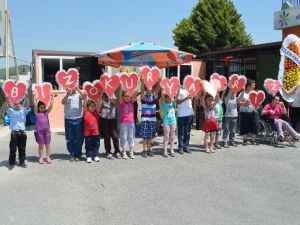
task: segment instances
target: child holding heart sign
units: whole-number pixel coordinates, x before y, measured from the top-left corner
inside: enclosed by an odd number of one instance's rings
[[[19,154],[19,165],[24,168],[27,168],[27,165],[25,164],[26,152],[26,148],[27,136],[25,130],[26,116],[30,110],[30,103],[29,98],[27,92],[26,94],[26,107],[22,107],[22,102],[23,101],[19,100],[13,104],[13,107],[9,107],[8,98],[3,108],[7,110],[7,114],[10,118],[10,123],[9,127],[11,131],[11,137],[9,147],[10,147],[9,160],[9,168],[11,171],[14,167],[16,162],[16,152],[18,148]],[[10,94],[5,92],[6,96]]]
[[[34,111],[36,118],[36,122],[35,129],[34,133],[36,141],[39,145],[38,149],[39,155],[39,162],[40,164],[44,164],[43,153],[43,148],[45,144],[46,152],[46,160],[48,164],[51,164],[52,162],[50,155],[51,130],[50,129],[48,114],[49,114],[52,108],[53,104],[54,95],[52,93],[51,95],[51,99],[48,108],[44,102],[38,100],[36,94],[38,93],[34,93]]]

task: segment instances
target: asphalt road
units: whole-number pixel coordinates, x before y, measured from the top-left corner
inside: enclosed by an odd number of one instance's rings
[[[177,154],[175,158],[162,158],[161,153],[161,146],[156,146],[154,150],[156,154],[153,158],[143,158],[139,155],[133,160],[116,160],[111,161],[103,158],[97,163],[88,164],[84,161],[78,162],[69,162],[63,133],[53,134],[53,157],[54,161],[52,165],[38,165],[37,160],[37,145],[35,144],[32,131],[28,133],[28,144],[27,151],[28,169],[16,167],[12,172],[8,170],[7,165],[9,136],[0,137],[0,225],[38,225],[42,224],[61,225],[77,224],[84,225],[96,224],[115,225],[119,224],[134,225],[160,225],[164,224],[177,225],[280,225],[300,225],[300,155],[299,144],[295,147],[274,148],[266,145],[239,147],[219,151],[215,154],[209,155],[204,152],[201,145],[203,137],[201,131],[193,130],[191,140],[193,153],[181,156]],[[141,150],[141,144],[136,145],[137,152]],[[103,153],[103,139],[100,146]],[[156,139],[161,143],[161,137]]]

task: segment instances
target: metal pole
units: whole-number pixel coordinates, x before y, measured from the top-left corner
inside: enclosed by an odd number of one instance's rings
[[[16,52],[14,43],[13,34],[11,22],[11,19],[9,13],[8,14],[9,23],[10,35],[12,44],[13,54],[14,61],[16,70],[15,69],[16,73],[17,79],[19,79],[19,72],[17,60],[16,56]]]
[[[8,21],[8,14],[6,10],[5,12],[5,49],[6,65],[6,79],[9,79],[10,78],[9,73],[9,51],[10,53],[9,48],[10,50],[9,41],[9,33],[8,28],[9,30]]]

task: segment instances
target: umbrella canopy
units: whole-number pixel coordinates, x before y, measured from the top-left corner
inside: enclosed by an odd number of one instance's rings
[[[98,63],[113,67],[128,66],[133,66],[137,67],[146,65],[151,66],[156,66],[160,68],[163,68],[175,66],[191,61],[194,56],[193,54],[164,47],[149,43],[134,43],[122,47],[103,52],[96,55],[98,58]]]

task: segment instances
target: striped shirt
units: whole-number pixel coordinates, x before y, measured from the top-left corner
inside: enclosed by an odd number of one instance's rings
[[[156,121],[156,106],[157,96],[153,94],[149,95],[144,95],[141,100],[142,104],[142,112],[141,117],[142,121]]]

